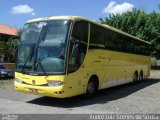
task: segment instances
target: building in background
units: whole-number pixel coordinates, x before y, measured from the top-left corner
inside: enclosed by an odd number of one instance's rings
[[[17,40],[16,42],[13,36],[19,36],[19,29],[17,29],[13,27],[1,24],[0,25],[0,64],[3,63],[14,63],[15,59],[16,52],[17,46]]]
[[[16,36],[18,34],[19,30],[13,27],[12,27],[5,25],[0,24],[0,42],[3,41],[8,42],[12,36]]]

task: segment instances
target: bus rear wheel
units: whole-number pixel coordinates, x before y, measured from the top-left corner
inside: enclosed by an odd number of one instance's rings
[[[139,77],[139,81],[142,81],[143,79],[143,72],[141,70]]]
[[[133,79],[133,83],[137,83],[138,79],[138,72],[135,72],[134,75]]]
[[[86,94],[87,97],[92,97],[93,96],[97,93],[98,89],[98,84],[96,79],[95,78],[91,78],[88,83],[87,85]]]

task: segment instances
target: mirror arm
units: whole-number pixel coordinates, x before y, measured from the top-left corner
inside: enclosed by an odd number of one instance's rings
[[[74,37],[72,37],[71,35],[70,40],[72,43],[77,43],[75,44],[79,43],[79,40]]]

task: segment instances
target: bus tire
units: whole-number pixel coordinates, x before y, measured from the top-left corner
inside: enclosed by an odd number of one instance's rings
[[[142,81],[143,79],[143,71],[141,71],[139,77],[139,81]]]
[[[134,74],[133,81],[134,84],[137,83],[138,79],[138,73],[137,70]]]
[[[91,77],[87,85],[86,94],[87,97],[91,97],[95,95],[97,93],[98,89],[98,80],[96,78],[92,77]]]

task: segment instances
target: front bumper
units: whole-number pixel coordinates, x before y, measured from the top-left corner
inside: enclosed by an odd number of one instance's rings
[[[36,86],[24,84],[14,81],[16,82],[14,82],[15,88],[18,92],[19,91],[31,94],[46,96],[58,98],[65,98],[70,96],[67,91],[67,90],[64,89],[64,86],[53,87],[47,86]],[[33,91],[30,90],[32,89]]]

